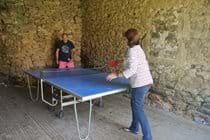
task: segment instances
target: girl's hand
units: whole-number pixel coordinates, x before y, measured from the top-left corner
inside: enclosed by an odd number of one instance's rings
[[[108,76],[106,78],[107,81],[112,81],[114,79],[118,78],[117,74],[115,73],[112,73],[108,74]]]
[[[68,58],[68,60],[69,62],[73,62],[73,59]]]

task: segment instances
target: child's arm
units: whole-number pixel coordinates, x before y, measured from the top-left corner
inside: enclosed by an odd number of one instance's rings
[[[74,47],[71,51],[71,54],[73,60],[76,50]]]
[[[60,49],[58,47],[56,50],[56,64],[59,64],[59,53]]]
[[[71,46],[72,44],[71,56],[71,60],[72,62],[76,51],[74,44],[72,42]]]

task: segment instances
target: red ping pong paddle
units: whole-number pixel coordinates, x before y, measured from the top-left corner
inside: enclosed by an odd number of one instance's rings
[[[108,64],[109,68],[114,68],[118,66],[121,62],[122,61],[116,60],[110,60]]]

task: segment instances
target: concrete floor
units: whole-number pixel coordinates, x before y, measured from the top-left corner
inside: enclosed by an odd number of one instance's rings
[[[55,117],[55,112],[50,112],[44,104],[40,102],[31,102],[27,93],[27,90],[23,88],[18,88],[8,87],[6,88],[0,87],[0,140],[78,140],[78,134],[77,136],[76,126],[73,109],[73,106],[71,106],[64,108],[65,112],[65,116],[62,120]],[[104,98],[105,107],[103,108],[94,107],[92,126],[91,132],[89,140],[141,140],[141,135],[135,135],[124,132],[119,128],[129,125],[131,119],[131,115],[129,103],[129,99],[122,96],[122,94],[111,96]],[[189,121],[169,113],[155,109],[147,108],[146,110],[150,120],[154,137],[154,140],[210,140],[210,127],[202,126],[191,121]],[[80,118],[83,127],[85,127],[87,123],[88,109],[88,103],[82,103],[78,105]],[[83,132],[86,129],[82,129]]]

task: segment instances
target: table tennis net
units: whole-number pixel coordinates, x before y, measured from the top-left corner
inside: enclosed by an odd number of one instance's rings
[[[88,75],[100,73],[101,72],[91,69],[62,69],[64,70],[58,69],[54,69],[56,70],[42,70],[40,71],[40,75],[41,79],[53,78],[60,77],[65,77],[72,76],[70,77],[75,76]]]

